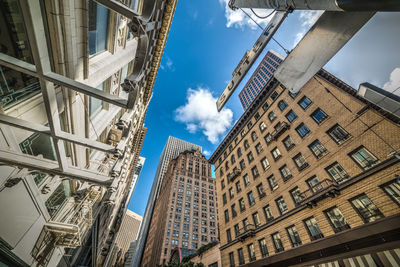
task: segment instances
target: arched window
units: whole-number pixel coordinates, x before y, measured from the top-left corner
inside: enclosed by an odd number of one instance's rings
[[[272,111],[268,114],[268,117],[271,122],[276,118],[276,114]]]
[[[282,111],[287,107],[287,103],[283,100],[281,100],[278,104],[279,109]]]
[[[244,144],[245,149],[248,149],[249,147],[249,143],[247,139],[246,141],[245,139]]]

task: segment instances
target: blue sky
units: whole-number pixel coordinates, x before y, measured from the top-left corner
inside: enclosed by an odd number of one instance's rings
[[[148,129],[141,153],[146,161],[128,208],[143,216],[161,151],[170,135],[202,146],[207,156],[214,151],[220,141],[243,112],[237,96],[252,72],[244,79],[221,113],[217,114],[214,102],[231,78],[232,72],[247,49],[251,48],[261,31],[241,13],[226,10],[226,0],[185,1],[178,2],[161,64],[154,87],[152,97],[145,120],[145,125]],[[392,78],[392,84],[400,80],[400,54],[396,46],[400,43],[400,29],[395,29],[400,23],[400,14],[381,13],[376,15],[367,24],[325,67],[329,71],[356,88],[360,82],[368,81],[378,86],[382,86]],[[290,50],[318,17],[319,12],[294,12],[288,17],[274,37]],[[284,51],[272,41],[266,48],[258,61],[254,64],[253,69],[257,66],[260,60],[270,48],[285,56]],[[258,20],[263,27],[268,22]],[[261,15],[268,11],[258,10]]]

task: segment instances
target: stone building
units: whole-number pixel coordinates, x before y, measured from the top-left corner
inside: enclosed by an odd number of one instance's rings
[[[210,267],[222,267],[220,249],[220,244],[216,242],[213,246],[209,248],[205,251],[197,255],[190,259],[190,261],[194,263],[194,264],[201,263],[205,266]]]
[[[219,223],[222,266],[392,266],[400,264],[400,186],[399,182],[400,168],[400,119],[378,107],[357,94],[356,90],[324,70],[320,70],[297,94],[290,93],[275,79],[271,79],[221,143],[209,160],[215,166],[220,218]]]
[[[211,171],[211,166],[199,150],[192,149],[180,153],[177,158],[170,161],[162,182],[159,194],[156,201],[148,235],[142,260],[142,266],[155,266],[164,264],[169,262],[172,249],[178,248],[188,254],[195,253],[200,246],[217,240],[217,224],[218,220],[216,191],[215,186],[215,179],[212,178]]]
[[[111,1],[74,0],[58,1],[22,0],[5,0],[0,3],[0,188],[0,265],[13,266],[105,266],[110,258],[110,247],[118,231],[134,181],[134,172],[146,131],[144,120],[176,5],[176,0],[125,0],[116,5]]]

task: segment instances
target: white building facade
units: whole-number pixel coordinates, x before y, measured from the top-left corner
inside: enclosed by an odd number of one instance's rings
[[[51,1],[29,0],[5,0],[0,3],[0,218],[0,266],[104,266],[106,262],[133,188],[135,169],[146,132],[144,120],[176,4],[175,0],[128,0],[122,1],[84,0]]]

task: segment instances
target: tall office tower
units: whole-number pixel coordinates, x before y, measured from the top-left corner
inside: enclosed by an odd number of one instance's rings
[[[139,215],[128,209],[124,215],[122,219],[121,227],[118,232],[114,243],[111,249],[112,251],[112,255],[110,259],[109,263],[105,264],[105,266],[123,266],[125,261],[126,255],[130,246],[131,242],[134,242],[137,238],[138,231],[143,218]]]
[[[140,156],[137,161],[137,162],[133,176],[132,182],[129,188],[129,193],[126,199],[126,206],[124,211],[125,213],[127,209],[136,185],[139,178],[144,165],[146,159],[145,158]]]
[[[273,77],[234,126],[210,158],[210,162],[215,165],[219,213],[223,215],[219,222],[222,266],[399,266],[400,202],[400,118],[386,111],[359,95],[356,90],[324,70],[320,70],[297,94],[290,93]],[[381,104],[392,104],[397,98],[387,94]]]
[[[168,34],[176,4],[176,0],[124,0],[117,7],[109,1],[102,1],[107,7],[91,0],[73,1],[3,0],[0,4],[0,217],[0,266],[103,266],[107,261],[125,209],[145,133],[144,120],[156,75]],[[157,27],[145,27],[149,23]],[[147,32],[137,31],[144,28]]]
[[[151,224],[148,234],[142,260],[142,266],[155,266],[168,263],[171,255],[175,250],[182,258],[188,255],[195,253],[199,247],[217,240],[217,202],[215,186],[215,179],[212,178],[211,171],[211,166],[199,150],[192,149],[182,152],[174,159],[170,161],[162,181],[158,197],[155,202],[153,215],[151,219]]]
[[[250,106],[252,102],[267,83],[280,64],[284,59],[284,58],[276,52],[270,49],[267,53],[242,90],[239,94],[239,99],[244,110],[245,110]]]
[[[170,136],[169,137],[160,157],[157,167],[155,176],[148,200],[145,213],[141,227],[139,233],[138,239],[136,243],[136,247],[134,256],[132,260],[132,266],[139,266],[142,256],[149,229],[149,225],[153,214],[154,204],[159,194],[161,185],[162,183],[163,177],[167,170],[169,162],[173,159],[177,157],[181,152],[191,149],[198,149],[201,153],[202,147],[177,138]]]

